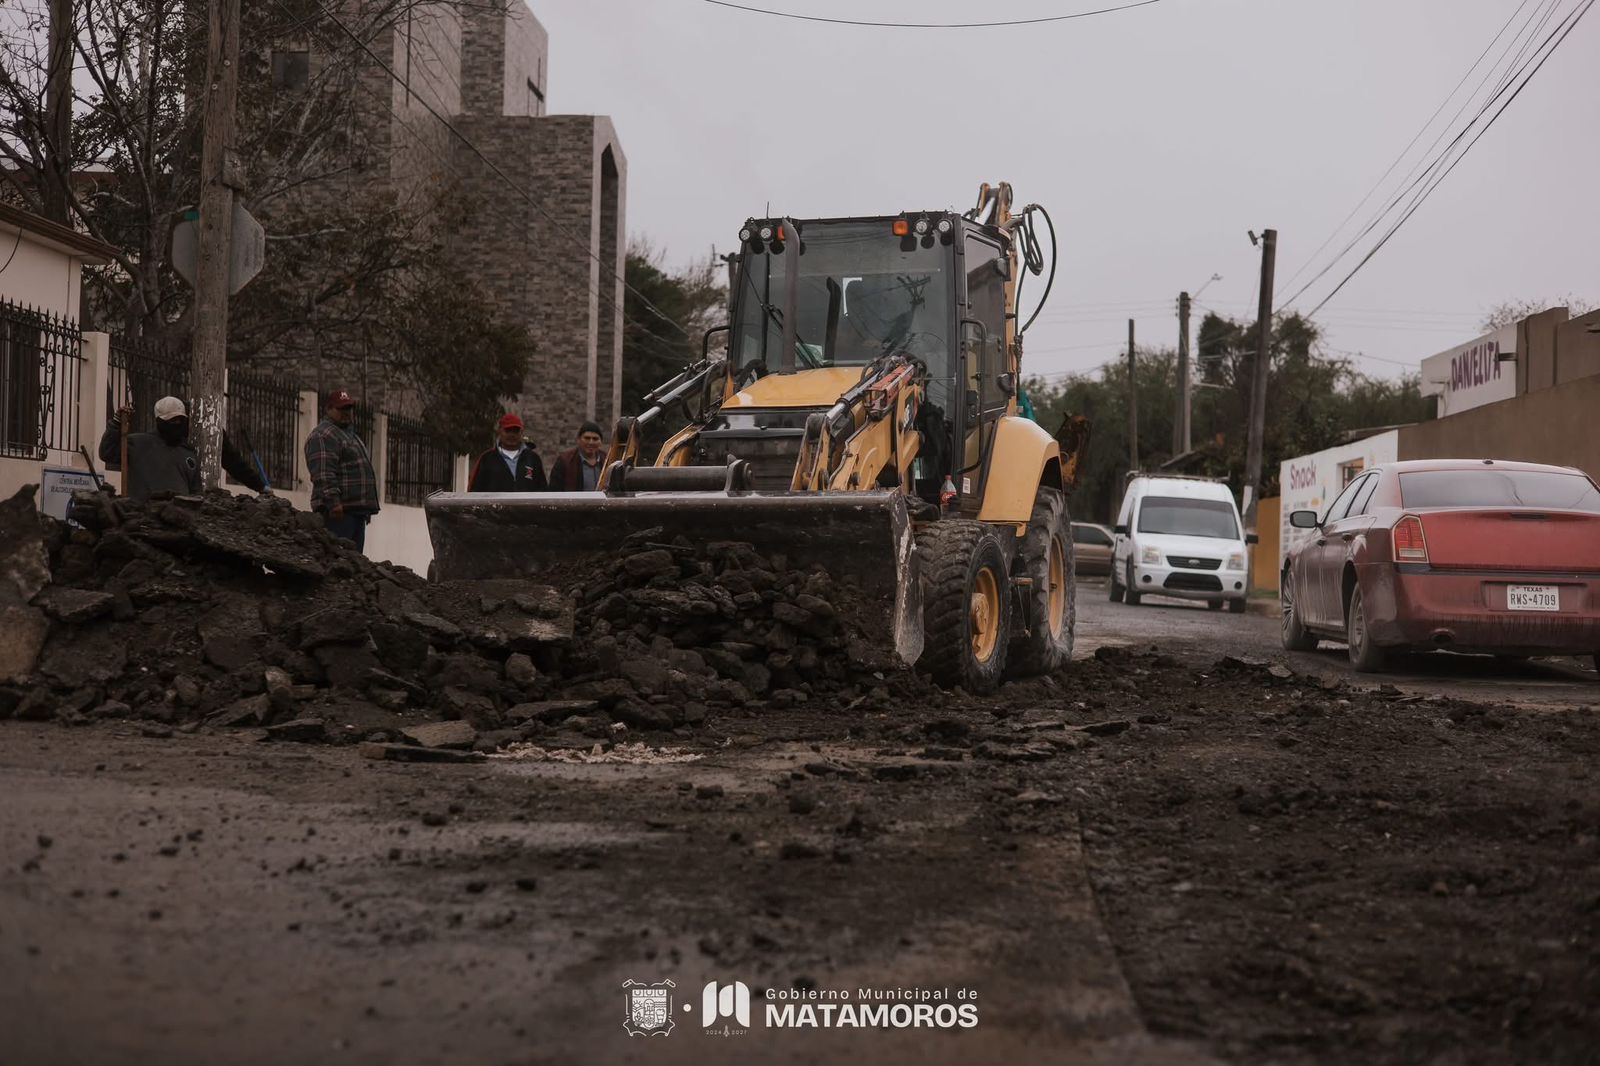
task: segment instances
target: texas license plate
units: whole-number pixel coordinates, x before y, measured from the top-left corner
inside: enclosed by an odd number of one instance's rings
[[[1536,586],[1512,585],[1507,587],[1507,606],[1510,611],[1559,611],[1559,595],[1557,586]]]

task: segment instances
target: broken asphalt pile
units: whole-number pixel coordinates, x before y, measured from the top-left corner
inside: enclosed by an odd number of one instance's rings
[[[36,513],[28,486],[0,508],[0,716],[78,724],[104,718],[146,719],[148,732],[234,727],[263,728],[265,739],[370,743],[367,753],[380,758],[466,758],[522,740],[587,746],[631,729],[689,731],[714,713],[800,706],[878,709],[913,690],[924,700],[939,698],[842,608],[859,594],[819,571],[802,572],[741,542],[656,543],[647,531],[559,589],[516,580],[429,582],[406,569],[373,562],[325,530],[321,519],[281,501],[214,494],[139,502],[81,493],[73,509],[81,529]]]

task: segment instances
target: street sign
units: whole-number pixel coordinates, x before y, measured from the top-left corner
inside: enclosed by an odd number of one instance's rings
[[[229,271],[229,292],[234,295],[259,273],[264,263],[265,251],[265,229],[237,200],[234,205]],[[173,228],[171,264],[175,270],[192,288],[196,282],[198,256],[198,213],[192,210],[184,213],[184,219]]]

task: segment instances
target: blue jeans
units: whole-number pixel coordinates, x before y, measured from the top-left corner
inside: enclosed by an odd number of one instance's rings
[[[330,514],[324,513],[326,528],[333,535],[353,542],[358,550],[364,552],[365,534],[367,525],[371,518],[370,514],[347,511],[343,518],[335,518]]]

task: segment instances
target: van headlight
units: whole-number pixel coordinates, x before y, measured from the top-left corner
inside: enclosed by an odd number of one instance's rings
[[[1236,552],[1229,555],[1227,562],[1227,569],[1232,571],[1243,570],[1245,566],[1244,557],[1244,553]]]
[[[1146,547],[1142,550],[1141,557],[1141,563],[1149,565],[1159,565],[1161,562],[1161,556],[1159,550],[1154,547]]]

